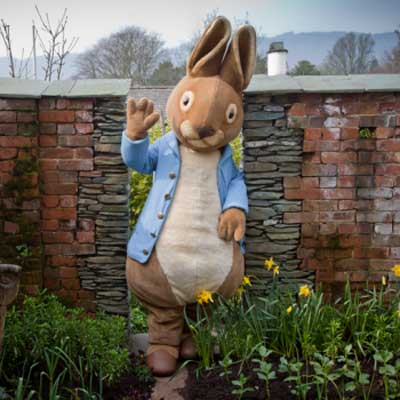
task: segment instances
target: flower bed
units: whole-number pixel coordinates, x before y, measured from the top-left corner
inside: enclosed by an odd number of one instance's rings
[[[398,290],[388,287],[386,276],[382,278],[381,288],[368,288],[363,292],[351,293],[350,284],[346,285],[344,296],[331,304],[323,301],[323,293],[319,290],[315,291],[306,285],[300,287],[296,293],[282,290],[275,279],[269,294],[263,297],[252,297],[246,289],[251,285],[250,277],[245,277],[236,297],[227,301],[210,293],[198,297],[197,321],[189,321],[199,354],[199,360],[189,361],[190,381],[185,387],[184,399],[297,399],[390,399],[400,398],[400,298]],[[279,274],[279,268],[271,258],[264,263],[276,278]],[[394,266],[393,273],[400,276],[400,266]],[[218,356],[213,352],[218,348]]]

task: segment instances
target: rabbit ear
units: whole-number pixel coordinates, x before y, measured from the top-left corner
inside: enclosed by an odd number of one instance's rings
[[[220,74],[221,78],[232,86],[236,91],[240,92],[247,87],[254,72],[256,61],[256,33],[254,28],[250,25],[243,25],[235,32],[226,55],[224,59]]]
[[[231,35],[231,26],[229,21],[221,16],[214,19],[210,25],[205,30],[192,51],[187,63],[187,75],[195,77],[217,75],[221,68],[221,64],[224,53],[225,53],[227,44]]]

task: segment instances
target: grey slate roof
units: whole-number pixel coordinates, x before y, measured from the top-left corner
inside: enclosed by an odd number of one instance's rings
[[[43,96],[50,96],[72,97],[76,98],[83,97],[104,97],[125,96],[129,93],[130,79],[93,79],[71,80],[63,80],[50,82],[37,80],[33,80],[10,78],[0,78],[0,97],[17,98],[39,98]]]
[[[285,94],[286,93],[331,93],[364,92],[395,92],[400,91],[400,74],[371,74],[349,75],[292,76],[286,75],[268,76],[264,74],[255,74],[249,85],[244,92],[249,93]]]
[[[168,98],[174,87],[175,86],[132,86],[129,91],[129,97],[133,97],[137,100],[143,97],[146,97],[154,102],[154,106],[157,111],[165,115],[166,106]]]

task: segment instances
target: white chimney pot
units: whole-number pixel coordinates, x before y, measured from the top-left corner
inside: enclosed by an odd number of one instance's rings
[[[288,51],[284,47],[283,42],[274,42],[270,44],[270,49],[268,52],[268,60],[267,64],[268,76],[281,75],[287,75],[287,55]]]

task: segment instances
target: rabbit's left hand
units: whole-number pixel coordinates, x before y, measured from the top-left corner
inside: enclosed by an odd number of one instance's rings
[[[241,209],[235,208],[230,208],[225,211],[219,216],[218,227],[218,236],[222,239],[228,241],[232,240],[234,238],[235,241],[239,241],[243,238],[245,231],[246,222],[246,218],[245,214]]]

